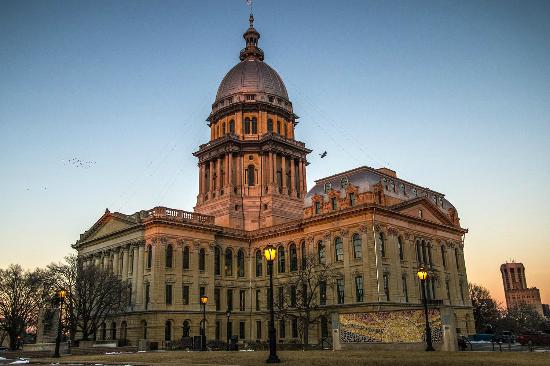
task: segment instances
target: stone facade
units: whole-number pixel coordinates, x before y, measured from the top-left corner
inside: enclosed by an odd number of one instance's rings
[[[503,281],[503,285],[504,289],[507,308],[511,308],[522,303],[531,305],[543,316],[543,309],[540,295],[540,291],[537,287],[528,288],[525,273],[525,266],[521,263],[512,262],[508,263],[502,264],[500,268]]]
[[[246,47],[240,53],[241,62],[229,72],[222,82],[208,119],[212,139],[193,154],[199,159],[199,189],[194,213],[159,206],[130,215],[107,211],[73,246],[86,264],[107,267],[131,285],[132,301],[126,312],[115,316],[98,331],[98,339],[123,339],[134,346],[141,339],[158,340],[160,348],[187,335],[198,335],[202,313],[199,303],[200,294],[205,293],[210,298],[206,307],[207,338],[225,340],[228,333],[247,341],[266,340],[268,336],[267,266],[260,250],[268,244],[276,245],[279,253],[274,275],[275,288],[286,282],[305,255],[315,255],[334,265],[343,284],[339,294],[336,286],[328,288],[326,307],[331,314],[421,308],[419,284],[415,273],[421,264],[430,270],[429,294],[432,305],[453,314],[453,323],[461,334],[474,333],[474,327],[463,250],[466,230],[460,227],[457,211],[441,194],[398,178],[393,170],[362,167],[318,180],[308,192],[306,183],[307,147],[295,139],[297,120],[282,81],[276,72],[263,62],[263,51],[256,46],[260,35],[253,27],[253,17],[245,35]],[[309,332],[311,344],[332,335],[328,318],[324,324],[314,323]],[[278,338],[284,342],[299,341],[288,318],[277,324]],[[228,322],[225,312],[228,308],[233,310]]]

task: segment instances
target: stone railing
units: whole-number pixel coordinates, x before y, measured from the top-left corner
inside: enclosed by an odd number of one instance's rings
[[[146,219],[151,218],[151,219],[156,218],[166,219],[175,221],[205,224],[214,225],[214,217],[212,216],[191,212],[175,209],[164,207],[156,207],[146,212],[147,214]]]

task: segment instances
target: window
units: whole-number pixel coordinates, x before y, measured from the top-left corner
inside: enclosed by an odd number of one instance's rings
[[[347,177],[343,177],[341,180],[341,188],[345,189],[348,186],[349,182],[349,181]]]
[[[403,195],[406,195],[406,191],[405,186],[402,182],[400,185],[400,190]]]
[[[293,242],[290,246],[289,252],[290,256],[290,271],[297,271],[298,267],[298,259],[296,246]]]
[[[216,340],[220,340],[221,338],[221,321],[216,321],[215,328],[215,338]]]
[[[380,247],[380,251],[381,255],[383,258],[386,257],[385,239],[383,232],[380,232],[379,235]]]
[[[325,316],[321,316],[320,320],[321,326],[321,337],[324,338],[328,338],[329,334],[328,329],[328,320]]]
[[[152,254],[153,256],[152,250],[152,246],[150,245],[148,245],[147,254],[147,269],[151,269],[152,263]]]
[[[232,253],[231,249],[227,248],[225,252],[225,275],[228,276],[232,276]]]
[[[165,341],[171,341],[171,332],[172,334],[171,327],[171,321],[169,320],[168,319],[165,323]]]
[[[172,303],[172,285],[170,284],[166,284],[165,287],[165,302],[167,305],[171,305]]]
[[[253,94],[247,94],[245,97],[247,101],[250,101],[255,100],[255,95]]]
[[[240,321],[239,324],[239,338],[241,339],[245,339],[245,323],[244,321]]]
[[[463,282],[461,279],[459,282],[459,288],[462,304],[464,304],[464,289]]]
[[[350,194],[349,192],[349,204],[350,206],[354,206],[356,203],[356,198],[355,193],[351,192]]]
[[[336,280],[337,288],[337,303],[340,304],[344,304],[344,279],[341,278]]]
[[[133,250],[130,249],[129,252],[129,271],[130,273],[133,272],[133,266],[134,268],[133,259],[134,259]]]
[[[326,291],[327,285],[326,287],[326,282],[322,281],[319,284],[319,297],[320,295],[319,304],[322,305],[326,305],[327,296],[326,295]]]
[[[286,264],[285,255],[285,251],[283,246],[281,244],[278,249],[278,259],[277,257],[278,263],[278,269],[279,273],[284,273],[285,271]]]
[[[360,234],[357,233],[353,235],[352,240],[354,253],[354,257],[355,259],[359,259],[362,258],[362,242]]]
[[[301,291],[302,304],[305,306],[303,307],[307,306],[309,300],[308,297],[308,288],[307,283],[303,283],[305,284],[302,284],[302,293]]]
[[[296,307],[297,301],[297,293],[296,286],[292,285],[290,288],[290,306],[292,307]]]
[[[205,254],[205,249],[203,248],[202,247],[199,251],[199,271],[205,271],[205,265],[206,261]]]
[[[147,339],[147,322],[143,320],[142,323],[142,329],[143,335],[143,339]]]
[[[262,322],[258,320],[256,322],[256,339],[259,340],[262,338]]]
[[[222,135],[225,135],[226,133],[226,124],[227,123],[223,122],[222,127]]]
[[[307,252],[306,245],[305,241],[302,241],[301,244],[301,269],[304,270],[305,270],[307,263]]]
[[[222,310],[221,309],[221,292],[220,288],[215,288],[214,291],[214,298],[216,311]]]
[[[257,120],[254,116],[252,119],[252,134],[257,134]]]
[[[450,283],[449,279],[446,279],[445,283],[446,287],[447,298],[449,302],[449,305],[453,305],[451,303],[450,284]]]
[[[402,238],[400,235],[398,238],[398,245],[399,257],[402,262],[404,259],[404,250]]]
[[[226,333],[227,331],[227,337],[229,340],[232,336],[232,323],[233,322],[229,321],[227,323]]]
[[[431,243],[427,243],[428,262],[430,266],[433,266],[432,257],[432,247]]]
[[[238,277],[244,277],[245,271],[245,263],[244,252],[241,248],[238,252],[237,260],[238,272]]]
[[[183,251],[183,269],[189,269],[190,258],[189,257],[189,248],[190,247],[186,246]]]
[[[214,261],[215,261],[214,265],[215,269],[215,275],[221,275],[221,250],[220,248],[216,246],[215,249]]]
[[[291,320],[291,326],[292,338],[298,338],[298,322],[296,317],[293,317]]]
[[[335,260],[338,261],[343,261],[343,243],[341,238],[340,237],[336,237],[334,242],[335,244]]]
[[[241,311],[245,311],[246,305],[246,290],[240,290],[239,293],[239,310]]]
[[[288,124],[284,123],[284,136],[287,137],[288,137],[287,125]]]
[[[424,261],[422,261],[422,257],[421,246],[419,241],[417,241],[415,247],[416,245],[416,255],[418,264],[420,264]]]
[[[395,192],[395,184],[393,180],[390,180],[390,190],[393,192]]]
[[[336,197],[332,197],[331,200],[331,204],[332,210],[336,210],[337,208],[337,199]]]
[[[268,119],[267,122],[267,128],[268,132],[273,132],[273,121],[272,119]]]
[[[263,261],[262,254],[260,250],[257,250],[255,254],[255,261],[256,261],[255,265],[256,269],[256,277],[258,277],[262,276],[262,265]]]
[[[327,193],[331,190],[331,184],[332,183],[328,182],[324,184],[324,192]]]
[[[250,120],[249,118],[245,118],[245,123],[244,127],[245,131],[244,133],[246,134],[250,134]]]
[[[278,304],[277,304],[280,309],[282,309],[284,306],[284,302],[285,298],[284,293],[284,288],[282,287],[278,287],[277,290],[278,300]]]
[[[277,134],[281,134],[281,125],[280,121],[277,121]]]
[[[258,289],[256,290],[256,294],[255,303],[256,311],[260,311],[261,309],[260,303],[261,291],[262,290]]]
[[[255,186],[255,170],[254,165],[249,165],[247,169],[246,178],[247,176],[247,182],[248,186]]]
[[[168,244],[166,248],[166,251],[165,264],[167,268],[172,268],[173,256],[173,246],[170,244]]]
[[[417,197],[418,195],[417,189],[415,188],[413,188],[412,191],[414,196]]]
[[[150,285],[148,282],[145,287],[145,307],[147,310],[150,300]]]
[[[455,248],[455,255],[456,267],[458,271],[460,268],[460,257],[458,248]]]
[[[388,274],[384,274],[383,276],[383,280],[384,292],[386,299],[386,301],[390,301],[389,284],[389,276]]]
[[[321,211],[321,202],[319,201],[315,201],[315,214],[319,214]]]
[[[363,302],[363,277],[361,276],[356,276],[355,279],[356,300],[356,302]]]
[[[286,336],[286,332],[285,323],[284,319],[280,319],[282,320],[279,320],[279,338],[285,338]]]
[[[323,241],[319,241],[318,244],[318,253],[319,261],[321,264],[325,264],[326,262],[326,249],[324,244]]]
[[[227,310],[232,311],[233,309],[233,291],[232,289],[228,289],[227,292]]]
[[[202,286],[200,287],[199,288],[199,298],[205,295],[206,295],[206,287]]]
[[[184,284],[182,290],[182,294],[183,304],[185,305],[189,305],[189,286],[185,285]]]
[[[235,124],[234,120],[230,120],[229,125],[229,131],[232,135],[233,134],[235,133]]]
[[[409,302],[408,293],[407,277],[404,273],[402,276],[402,279],[403,293],[403,297],[405,301],[405,302]]]

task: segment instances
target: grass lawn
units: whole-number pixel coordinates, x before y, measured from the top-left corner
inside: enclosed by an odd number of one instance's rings
[[[388,366],[426,366],[481,365],[492,366],[509,365],[550,366],[550,353],[510,352],[435,352],[431,353],[416,351],[322,351],[282,351],[278,353],[282,365],[304,366],[308,365],[323,366],[355,366],[359,365]],[[263,365],[268,355],[267,351],[247,352],[227,352],[223,351],[209,352],[197,352],[171,351],[169,352],[157,352],[109,355],[69,356],[64,356],[61,360],[45,359],[34,359],[33,362],[87,363],[148,365],[152,364],[177,365],[233,365],[252,366]]]

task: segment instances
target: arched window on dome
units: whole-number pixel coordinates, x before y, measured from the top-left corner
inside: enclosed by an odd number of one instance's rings
[[[250,120],[249,118],[245,118],[244,133],[246,134],[250,134]]]
[[[235,132],[235,123],[233,119],[231,121],[230,119],[229,126],[229,132],[230,134],[234,134]]]
[[[272,119],[268,119],[267,122],[267,128],[268,132],[273,132],[273,121]]]
[[[252,119],[252,134],[257,134],[257,120],[254,116]]]
[[[223,122],[222,127],[222,135],[225,135],[226,133],[226,124],[227,123]]]
[[[279,121],[277,121],[277,134],[279,134],[280,136],[281,132],[281,122]]]
[[[255,169],[253,165],[249,165],[247,169],[247,180],[248,186],[254,186],[255,184]]]

